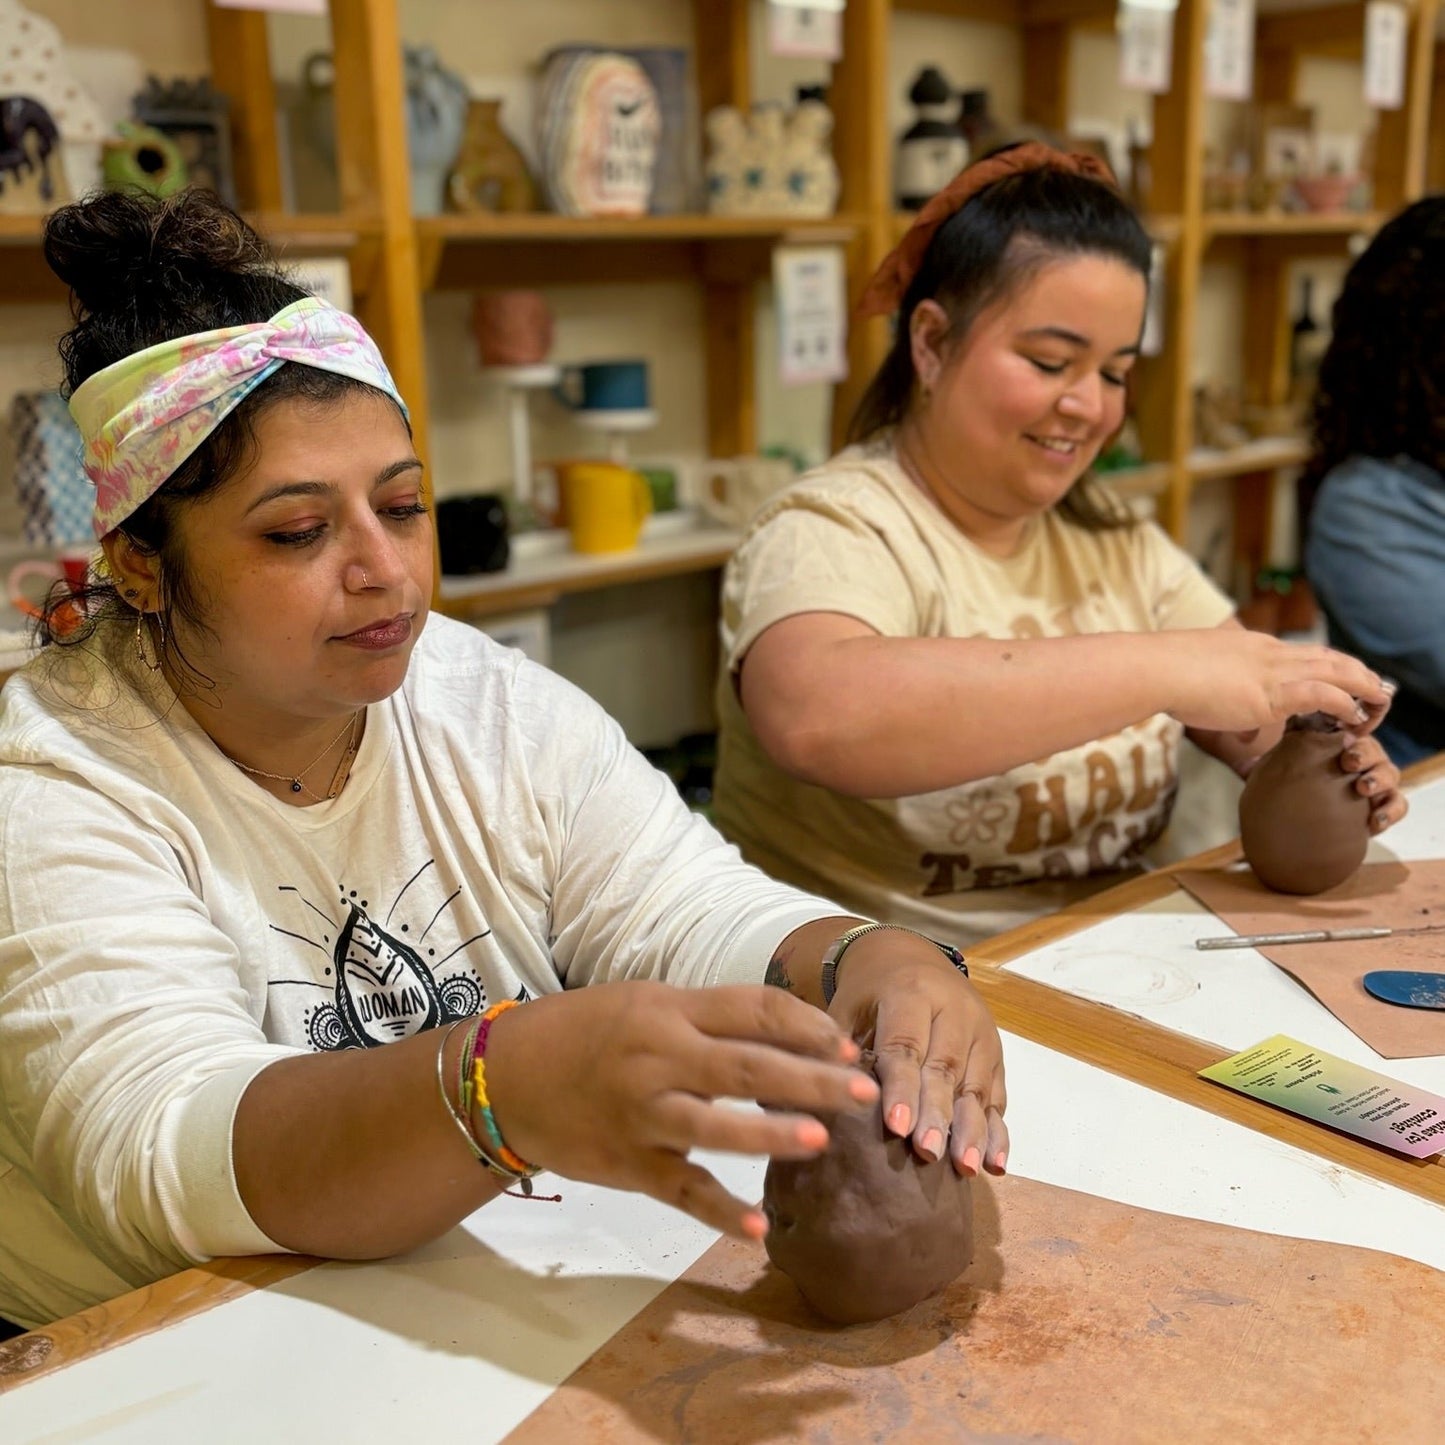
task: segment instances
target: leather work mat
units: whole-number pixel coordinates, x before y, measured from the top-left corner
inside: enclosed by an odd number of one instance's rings
[[[842,1329],[822,1325],[759,1247],[722,1239],[655,1299],[506,1438],[508,1444],[698,1442],[712,1445],[781,1441],[1059,1442],[1266,1441],[1270,1443],[1436,1441],[1445,1404],[1445,1374],[1438,1365],[1445,1332],[1445,1276],[1424,1265],[1365,1249],[1309,1242],[1165,1215],[1011,1176],[975,1189],[977,1252],[974,1263],[947,1291],[888,1321]]]
[[[1174,874],[1177,882],[1239,934],[1347,927],[1412,927],[1445,922],[1445,860],[1368,864],[1340,887],[1307,898],[1268,891],[1248,869],[1186,870]],[[1349,942],[1278,945],[1257,950],[1313,994],[1321,1004],[1383,1058],[1409,1058],[1445,1054],[1445,1012],[1392,1005],[1368,995],[1361,981],[1365,973],[1382,968],[1445,972],[1445,932]],[[1217,956],[1200,952],[1198,960]]]

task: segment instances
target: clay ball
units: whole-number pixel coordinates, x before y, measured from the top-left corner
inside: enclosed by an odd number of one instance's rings
[[[932,1164],[919,1160],[907,1141],[885,1131],[880,1106],[829,1118],[830,1145],[823,1155],[803,1161],[771,1161],[766,1175],[763,1207],[771,1225],[765,1243],[769,1258],[792,1279],[815,1312],[837,1325],[869,1322],[891,1316],[944,1289],[971,1263],[974,1249],[971,1181],[957,1174],[947,1155]]]
[[[1290,720],[1282,739],[1251,771],[1238,805],[1242,852],[1260,882],[1274,891],[1299,895],[1314,895],[1341,884],[1358,871],[1369,845],[1370,800],[1355,790],[1355,779],[1341,770],[1339,763],[1342,739],[1331,720],[1318,713]]]

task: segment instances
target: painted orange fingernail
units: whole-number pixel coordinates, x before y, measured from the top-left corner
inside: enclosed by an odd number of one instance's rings
[[[820,1121],[809,1119],[799,1123],[796,1134],[798,1142],[805,1147],[819,1149],[826,1148],[829,1137],[827,1129]]]
[[[744,1214],[742,1221],[742,1229],[744,1234],[750,1238],[757,1240],[763,1239],[768,1232],[769,1227],[767,1217],[759,1210],[751,1210]]]
[[[887,1121],[890,1128],[897,1134],[901,1136],[908,1132],[911,1124],[911,1112],[906,1105],[900,1103],[895,1105],[889,1112]]]
[[[943,1143],[943,1136],[937,1128],[927,1131],[920,1142],[920,1150],[929,1156],[930,1160],[936,1160],[940,1155]]]
[[[963,1153],[962,1162],[965,1174],[972,1176],[977,1174],[981,1161],[981,1155],[979,1149],[975,1146],[970,1145]]]
[[[849,1063],[855,1062],[860,1056],[861,1051],[857,1043],[845,1035],[840,1042],[840,1054],[843,1061]]]
[[[866,1075],[856,1074],[849,1082],[849,1090],[852,1097],[859,1102],[870,1102],[878,1097],[879,1087],[876,1081]]]
[[[998,1172],[1004,1173],[1006,1165],[1006,1156],[1004,1152],[1000,1151],[995,1157],[994,1164]]]

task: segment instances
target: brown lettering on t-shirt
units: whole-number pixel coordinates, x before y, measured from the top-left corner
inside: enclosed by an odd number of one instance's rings
[[[1135,744],[1129,752],[1132,774],[1132,788],[1130,796],[1124,806],[1126,812],[1143,812],[1155,806],[1164,787],[1174,782],[1166,770],[1165,778],[1147,783],[1145,773],[1145,752],[1142,744]]]
[[[966,878],[971,866],[970,856],[964,852],[960,854],[927,852],[920,859],[921,866],[930,870],[932,875],[922,891],[924,897],[936,896],[955,892],[966,891],[968,884],[956,881],[955,872],[962,873]]]
[[[1045,780],[1042,789],[1038,783],[1029,783],[1014,790],[1020,806],[1014,833],[1005,849],[1009,854],[1027,854],[1037,851],[1044,843],[1065,844],[1073,834],[1065,794],[1065,777],[1056,773]]]
[[[1084,759],[1087,776],[1086,808],[1078,820],[1079,826],[1086,826],[1100,816],[1116,813],[1124,804],[1124,795],[1114,763],[1105,751],[1096,750],[1087,754]]]

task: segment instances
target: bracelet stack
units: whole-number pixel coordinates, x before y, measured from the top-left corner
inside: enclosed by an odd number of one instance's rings
[[[532,1195],[531,1178],[540,1170],[522,1159],[506,1145],[494,1115],[486,1089],[485,1049],[492,1024],[500,1014],[517,1005],[515,1000],[505,1000],[488,1009],[477,1019],[456,1023],[444,1038],[437,1057],[437,1078],[442,1100],[478,1162],[511,1184],[520,1184],[523,1194]],[[452,1032],[463,1025],[469,1028],[460,1052],[456,1095],[460,1105],[454,1104],[444,1078],[446,1047]],[[472,1123],[474,1110],[480,1113],[484,1138],[479,1139]]]

